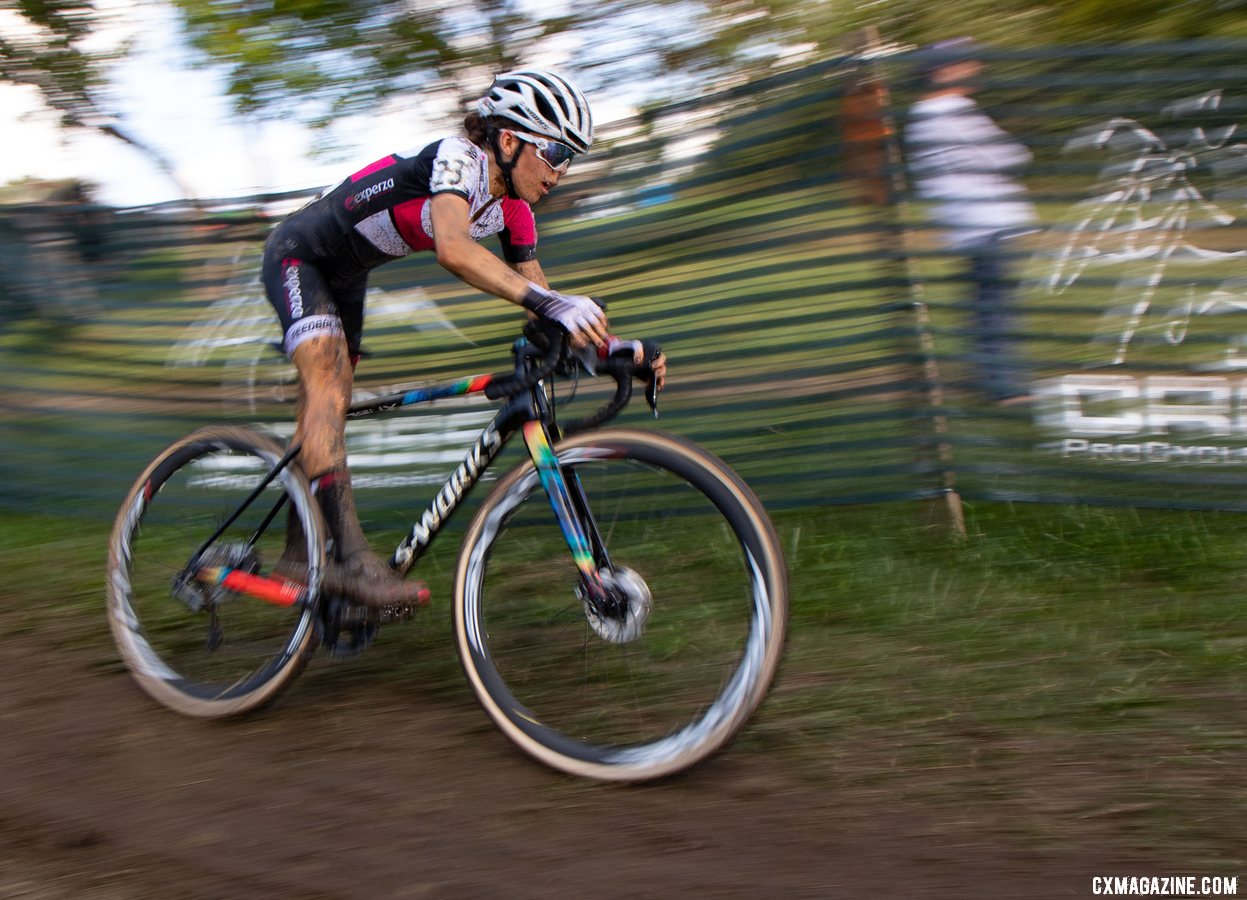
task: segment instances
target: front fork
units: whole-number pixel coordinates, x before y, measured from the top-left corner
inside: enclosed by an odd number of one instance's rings
[[[580,575],[581,584],[590,603],[600,611],[605,611],[609,604],[609,594],[599,572],[610,567],[604,543],[589,509],[582,486],[575,472],[562,470],[544,423],[538,420],[525,422],[522,429],[524,439]]]

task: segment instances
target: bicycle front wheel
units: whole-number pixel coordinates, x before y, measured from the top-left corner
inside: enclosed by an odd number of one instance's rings
[[[626,602],[609,616],[588,605],[578,592],[578,574],[535,467],[529,462],[506,475],[488,496],[469,527],[457,565],[454,595],[454,621],[460,659],[478,698],[498,726],[526,752],[561,771],[601,780],[638,781],[670,775],[712,755],[742,727],[764,696],[779,662],[787,623],[787,579],[777,539],[760,501],[724,463],[687,441],[657,432],[611,429],[574,437],[555,446],[565,479],[578,479],[607,554],[596,562],[604,582]]]
[[[305,476],[292,464],[264,484],[285,451],[274,438],[243,427],[204,428],[172,444],[147,467],[120,508],[110,540],[107,584],[109,620],[114,640],[126,665],[145,692],[175,711],[197,717],[220,717],[245,713],[270,701],[301,672],[318,642],[314,624],[316,590],[324,564],[322,518]],[[297,535],[306,560],[309,591],[303,602],[285,606],[231,589],[227,572],[265,579],[285,550],[287,528]]]

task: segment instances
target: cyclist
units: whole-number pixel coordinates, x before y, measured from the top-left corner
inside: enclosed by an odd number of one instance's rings
[[[266,241],[262,275],[266,293],[282,324],[284,349],[296,366],[301,381],[294,440],[302,442],[300,465],[312,480],[334,544],[325,579],[326,588],[354,602],[382,606],[414,605],[428,600],[427,588],[418,582],[404,580],[371,552],[357,517],[345,447],[345,419],[360,351],[367,277],[370,269],[418,250],[432,250],[439,264],[471,286],[560,324],[582,355],[632,352],[641,364],[640,344],[611,337],[604,312],[592,298],[552,291],[536,257],[537,232],[531,207],[555,187],[574,158],[590,150],[594,124],[586,98],[569,80],[553,72],[531,69],[500,74],[464,122],[464,136],[444,138],[410,154],[391,154],[358,171],[282,222]],[[297,572],[302,536],[292,533],[283,564]],[[492,234],[501,238],[503,260],[476,243]],[[665,381],[665,359],[659,356],[648,373],[660,389]]]

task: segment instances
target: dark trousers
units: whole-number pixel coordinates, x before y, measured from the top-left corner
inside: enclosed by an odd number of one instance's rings
[[[1017,312],[1017,283],[1012,274],[1011,256],[1007,237],[1000,237],[970,251],[971,303],[973,318],[973,358],[982,387],[994,400],[1002,400],[1028,393],[1029,369],[1019,355],[1017,345],[1020,334],[1020,318]]]

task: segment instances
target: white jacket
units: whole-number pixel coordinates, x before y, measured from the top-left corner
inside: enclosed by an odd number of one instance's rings
[[[1035,208],[1025,197],[1025,188],[1008,174],[1028,164],[1033,159],[1028,149],[1010,137],[967,96],[949,94],[922,99],[912,106],[905,134],[909,164],[919,196],[931,204],[930,215],[933,222],[944,229],[944,242],[949,248],[968,249],[983,245],[1001,231],[1016,232],[1030,230],[1036,220]]]

